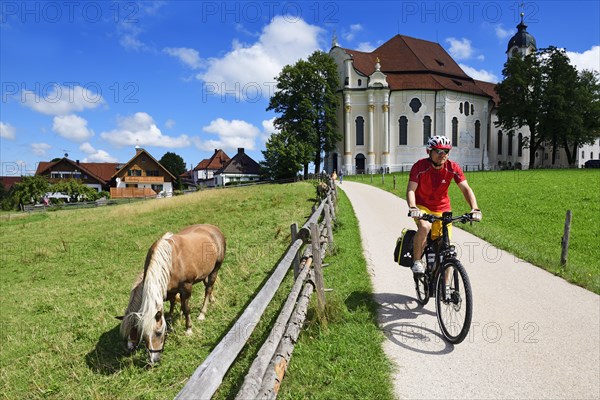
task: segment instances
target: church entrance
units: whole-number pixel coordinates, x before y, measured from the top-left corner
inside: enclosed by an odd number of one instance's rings
[[[366,157],[362,154],[360,153],[356,155],[355,160],[355,164],[356,174],[364,174],[365,172],[365,163]]]
[[[338,155],[337,153],[333,153],[332,158],[333,156],[333,164],[332,162],[333,167],[332,171],[337,171],[335,172],[339,174],[338,161]]]

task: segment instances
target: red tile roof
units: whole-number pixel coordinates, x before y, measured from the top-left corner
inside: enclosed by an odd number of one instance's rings
[[[392,90],[424,89],[429,90],[451,90],[484,96],[491,96],[488,92],[484,90],[469,77],[443,48],[437,43],[432,42],[401,35],[397,35],[370,53],[347,49],[342,49],[347,53],[352,55],[354,68],[363,75],[368,76],[375,72],[375,64],[379,58],[380,69],[387,77],[387,82]]]
[[[193,170],[208,170],[206,169],[214,170],[218,170],[222,168],[229,162],[230,158],[223,150],[219,149],[215,149],[215,151],[211,158],[202,160]]]
[[[63,158],[54,162],[39,162],[35,175],[42,175],[42,174],[61,162],[64,161],[73,165],[94,178],[104,183],[108,183],[120,164],[116,163],[87,163],[77,162],[67,158]]]

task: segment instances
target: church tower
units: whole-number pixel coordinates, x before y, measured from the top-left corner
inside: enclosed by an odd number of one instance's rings
[[[527,26],[524,22],[524,13],[520,12],[521,20],[517,28],[518,30],[516,34],[510,39],[506,53],[508,58],[518,55],[524,57],[529,54],[534,52],[537,50],[535,38],[531,34],[527,32]]]

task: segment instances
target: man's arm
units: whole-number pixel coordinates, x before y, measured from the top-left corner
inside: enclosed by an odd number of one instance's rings
[[[418,183],[413,181],[409,181],[407,187],[406,198],[408,205],[409,208],[416,208],[416,199],[415,192],[418,186]]]
[[[470,205],[472,209],[479,209],[475,195],[473,191],[470,187],[466,179],[457,184],[458,185],[464,196],[466,201]]]

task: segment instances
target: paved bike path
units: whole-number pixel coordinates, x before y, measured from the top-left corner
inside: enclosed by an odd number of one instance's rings
[[[461,260],[468,272],[473,290],[473,320],[469,334],[463,343],[454,346],[443,341],[436,319],[434,298],[423,308],[416,301],[411,270],[394,264],[393,253],[396,240],[403,228],[416,226],[407,215],[408,210],[405,201],[392,194],[365,184],[347,181],[337,187],[343,190],[350,199],[359,222],[363,248],[374,289],[375,300],[379,303],[379,323],[386,337],[384,350],[396,366],[394,381],[397,398],[409,399],[600,399],[600,297],[517,258],[454,226],[452,240],[457,246]],[[459,212],[467,205],[458,198],[453,207]]]

